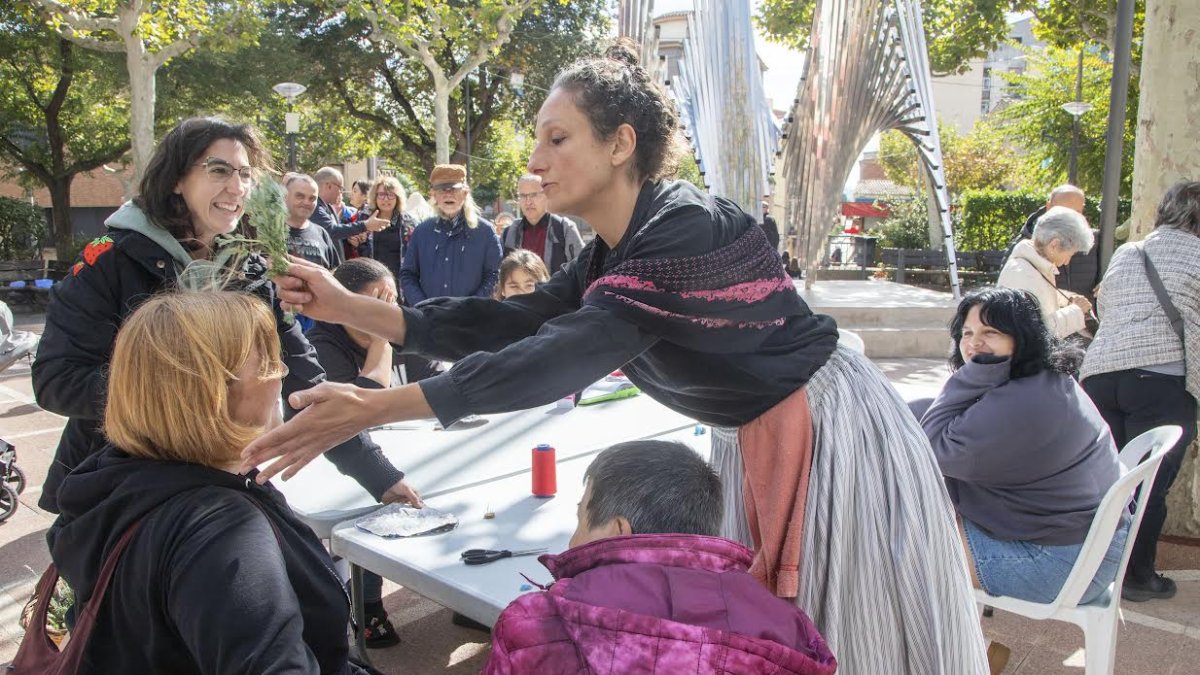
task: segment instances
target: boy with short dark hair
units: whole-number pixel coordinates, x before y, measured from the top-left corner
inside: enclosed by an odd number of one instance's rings
[[[484,674],[568,672],[621,673],[785,673],[827,675],[836,671],[836,661],[809,618],[794,605],[773,595],[747,573],[753,552],[737,543],[716,537],[722,518],[721,481],[709,465],[686,445],[661,441],[635,441],[616,445],[600,453],[585,472],[586,487],[578,509],[578,526],[565,553],[540,557],[557,581],[543,592],[521,596],[506,608],[493,628],[493,646]]]

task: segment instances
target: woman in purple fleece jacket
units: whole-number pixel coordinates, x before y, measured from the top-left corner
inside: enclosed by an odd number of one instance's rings
[[[1043,321],[1037,301],[1027,291],[997,288],[974,293],[962,301],[950,328],[956,347],[949,359],[953,374],[920,421],[930,440],[958,515],[973,583],[989,593],[1048,604],[1058,595],[1076,560],[1102,498],[1121,474],[1115,444],[1102,416],[1072,376],[1083,354],[1054,338]],[[1086,604],[1099,596],[1114,580],[1127,534],[1127,522],[1118,529],[1105,557],[1082,600]],[[995,659],[1006,660],[1007,648],[996,644],[988,649],[994,672],[1000,672]]]
[[[753,553],[739,544],[716,536],[722,521],[721,481],[710,466],[686,445],[661,441],[636,441],[616,445],[599,454],[585,472],[586,488],[578,508],[578,527],[566,552],[539,558],[557,580],[545,592],[522,595],[504,610],[493,629],[493,648],[483,672],[487,675],[519,673],[652,673],[830,675],[836,671],[836,660],[807,615],[795,605],[772,595],[747,572]]]

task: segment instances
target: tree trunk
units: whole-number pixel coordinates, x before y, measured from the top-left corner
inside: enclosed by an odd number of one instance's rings
[[[448,164],[450,160],[450,148],[449,101],[451,89],[448,83],[442,78],[435,78],[434,108],[435,116],[436,164]]]
[[[59,260],[63,260],[68,251],[73,250],[73,233],[70,215],[70,194],[71,186],[74,176],[57,176],[52,178],[47,185],[50,196],[52,213],[51,215],[52,237]]]
[[[1147,0],[1146,6],[1138,120],[1135,144],[1131,241],[1143,239],[1153,229],[1156,206],[1168,188],[1177,181],[1185,179],[1194,180],[1200,175],[1200,106],[1196,106],[1195,93],[1200,90],[1200,3],[1195,0]]]
[[[126,40],[126,60],[130,83],[131,104],[130,109],[130,135],[132,151],[133,171],[131,185],[135,187],[140,183],[141,177],[154,151],[154,124],[156,100],[156,85],[155,80],[157,68],[153,65],[140,39]]]
[[[1133,179],[1133,207],[1130,240],[1141,240],[1153,230],[1156,205],[1171,185],[1181,180],[1195,180],[1200,174],[1200,109],[1195,102],[1195,92],[1200,90],[1200,4],[1194,0],[1147,0]],[[1194,447],[1188,454],[1168,499],[1168,517],[1164,533],[1196,537],[1200,532],[1200,473]]]

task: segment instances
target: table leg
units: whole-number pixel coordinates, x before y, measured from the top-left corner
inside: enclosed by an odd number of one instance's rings
[[[350,568],[351,600],[354,623],[357,628],[355,635],[355,641],[359,661],[368,666],[373,667],[368,654],[365,642],[365,630],[366,622],[365,607],[363,595],[363,568],[352,563]]]

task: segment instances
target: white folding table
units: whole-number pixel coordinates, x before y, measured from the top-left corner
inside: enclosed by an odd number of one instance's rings
[[[406,480],[427,499],[530,470],[531,449],[542,442],[555,446],[558,460],[593,452],[619,442],[645,438],[693,426],[696,422],[667,408],[644,395],[569,410],[550,405],[519,412],[483,416],[485,423],[477,427],[436,431],[434,420],[424,420],[373,431],[372,436],[392,463],[406,474]],[[334,524],[378,508],[379,504],[354,480],[341,474],[328,460],[319,457],[286,482],[274,481],[295,513],[323,539],[327,539]]]

